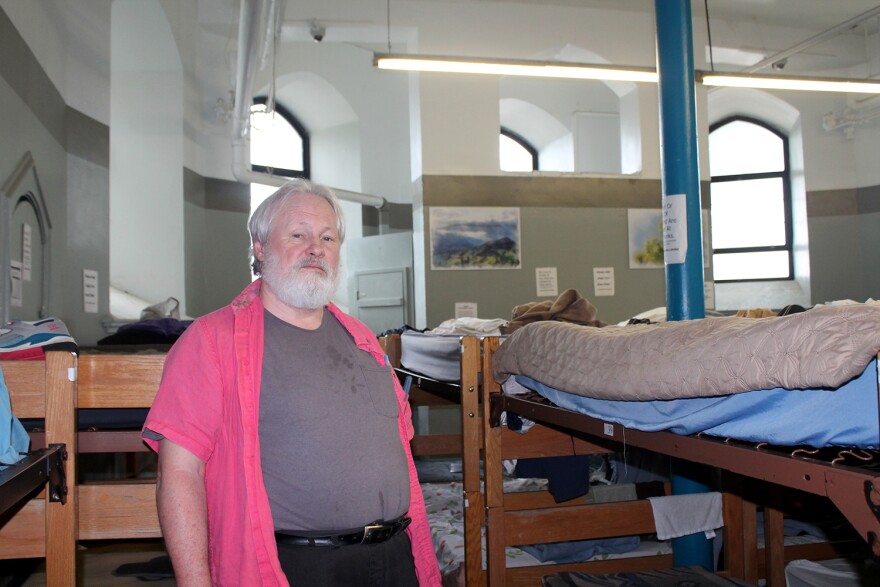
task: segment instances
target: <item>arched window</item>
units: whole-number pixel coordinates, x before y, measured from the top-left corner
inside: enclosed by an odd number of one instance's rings
[[[293,114],[276,102],[274,112],[267,112],[265,97],[254,98],[254,104],[251,108],[250,125],[250,150],[251,166],[254,171],[265,172],[287,177],[310,177],[310,157],[309,136],[304,127]],[[261,184],[251,184],[251,214],[276,188]]]
[[[273,112],[267,112],[266,98],[256,98],[251,109],[250,131],[251,135],[251,164],[254,171],[266,172],[289,177],[310,177],[310,160],[309,135],[303,126],[294,115],[277,102]]]
[[[501,126],[499,138],[500,167],[502,171],[529,172],[538,170],[538,154],[536,149],[524,138],[518,134]]]
[[[774,280],[794,279],[792,247],[792,224],[790,174],[787,137],[758,120],[738,116],[723,120],[709,130],[709,153],[711,180],[711,224],[714,278],[716,282]]]

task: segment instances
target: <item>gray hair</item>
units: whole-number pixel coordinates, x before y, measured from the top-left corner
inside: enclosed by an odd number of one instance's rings
[[[298,177],[286,183],[260,204],[249,220],[248,227],[251,237],[251,247],[252,267],[255,275],[260,275],[262,271],[262,262],[255,257],[253,246],[254,242],[267,243],[270,235],[273,220],[280,209],[289,199],[305,195],[312,195],[324,199],[331,207],[337,219],[337,230],[340,244],[344,241],[345,233],[345,225],[343,212],[340,204],[334,192],[328,187]]]

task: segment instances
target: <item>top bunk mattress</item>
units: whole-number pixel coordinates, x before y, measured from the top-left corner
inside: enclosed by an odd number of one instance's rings
[[[688,397],[710,397],[779,387],[789,389],[835,388],[859,375],[880,350],[880,305],[857,304],[844,306],[824,306],[788,316],[758,319],[735,317],[711,318],[655,324],[600,328],[550,321],[532,323],[513,332],[493,357],[493,372],[501,383],[510,375],[525,375],[557,389],[589,397],[613,400],[664,400]]]

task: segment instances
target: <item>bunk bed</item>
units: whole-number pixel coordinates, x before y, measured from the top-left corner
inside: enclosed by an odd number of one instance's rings
[[[636,447],[733,473],[734,484],[765,481],[781,492],[792,489],[830,499],[877,556],[880,552],[880,474],[877,470],[878,401],[876,357],[880,346],[880,308],[864,305],[849,307],[824,307],[785,317],[759,319],[715,318],[679,323],[629,326],[615,330],[580,328],[558,323],[534,323],[512,334],[497,354],[492,347],[486,354],[487,460],[490,464],[489,438],[498,436],[499,413],[506,410],[600,444]],[[734,491],[724,495],[728,573],[755,584],[759,574],[755,533],[754,509],[763,504]],[[630,412],[621,415],[620,397],[633,409],[663,397],[660,413],[674,403],[697,401],[747,401],[750,394],[771,402],[742,410],[718,408],[728,419],[705,426],[691,422],[680,426],[682,418],[664,424],[659,417],[642,426]],[[769,585],[782,584],[787,551],[782,542],[782,511],[776,507],[765,508],[766,547],[763,555]],[[844,418],[834,418],[828,407],[813,411],[809,421],[792,422],[783,403],[785,394],[799,401],[812,394],[836,401]],[[502,396],[498,382],[512,377],[535,391],[532,395]],[[738,431],[736,416],[764,412],[770,419]],[[800,444],[805,439],[816,442],[822,450],[776,446],[780,444]],[[596,412],[595,402],[607,402],[618,411]],[[492,510],[500,505],[489,493],[490,536],[493,529]],[[846,388],[854,382],[865,385],[857,395]],[[581,345],[581,335],[588,331],[594,342]],[[863,459],[875,462],[874,468],[861,466]],[[761,384],[759,378],[769,375],[771,384]],[[849,447],[821,446],[839,444],[844,438]],[[579,408],[582,399],[590,403],[590,408]],[[867,424],[854,427],[854,417]],[[677,347],[672,341],[676,337],[685,342]],[[817,546],[803,551],[818,554]],[[787,391],[806,388],[814,392]],[[555,338],[556,347],[546,343]]]
[[[35,446],[54,445],[45,453],[34,453],[41,465],[27,468],[31,472],[59,459],[58,438],[67,439],[62,444],[72,448],[66,461],[67,482],[77,490],[71,492],[63,521],[69,525],[69,556],[52,556],[48,576],[75,576],[75,541],[91,541],[162,538],[155,501],[155,479],[151,476],[93,480],[77,479],[75,473],[78,457],[96,453],[124,453],[130,455],[150,452],[141,439],[141,423],[158,390],[167,353],[150,348],[126,351],[124,347],[106,348],[82,349],[78,359],[68,353],[47,353],[47,361],[22,361],[1,363],[13,396],[14,410],[23,418],[45,418],[45,426],[31,434]],[[476,532],[468,531],[467,551],[477,550],[476,561],[480,564],[479,430],[477,381],[480,371],[479,341],[473,338],[462,339],[461,379],[454,384],[430,380],[416,376],[410,394],[414,404],[459,404],[463,406],[464,434],[473,438],[463,442],[463,435],[417,435],[412,442],[414,455],[439,455],[465,453],[468,464],[463,471],[465,501],[472,504],[465,515]],[[44,556],[47,551],[41,544],[49,536],[50,552],[59,552],[58,539],[66,535],[63,531],[50,531],[35,522],[45,511],[52,516],[50,527],[59,528],[57,508],[45,506],[41,500],[26,506],[0,528],[0,557],[21,558]],[[12,482],[0,492],[0,506],[13,502]],[[62,399],[70,401],[64,413],[55,405]],[[390,356],[394,355],[393,343],[382,340]],[[44,380],[48,396],[53,401],[43,400]],[[57,469],[51,469],[51,477],[55,480]],[[63,427],[65,436],[59,436],[58,430]],[[83,426],[84,415],[89,425]],[[63,354],[66,362],[58,361]]]
[[[404,336],[392,335],[383,338],[382,343],[402,383],[409,388],[414,412],[419,406],[460,404],[463,435],[428,435],[414,438],[414,454],[454,454],[463,453],[464,485],[425,483],[423,487],[445,585],[479,585],[487,582],[486,564],[499,559],[511,584],[533,584],[541,575],[555,568],[600,569],[618,569],[666,567],[671,564],[671,550],[667,544],[645,541],[638,547],[609,529],[607,522],[585,536],[583,531],[569,532],[572,539],[594,538],[594,544],[580,543],[582,551],[594,550],[598,553],[591,564],[556,567],[541,558],[543,545],[520,543],[504,544],[492,557],[484,552],[482,534],[486,527],[486,491],[481,488],[480,467],[483,444],[483,413],[479,390],[484,368],[481,345],[492,339],[496,347],[501,338],[495,336],[450,336],[418,333]],[[575,454],[570,438],[540,427],[525,435],[504,431],[504,460]],[[557,505],[546,480],[509,478],[499,478],[500,491],[510,508],[522,510]],[[635,506],[608,503],[583,507],[589,516],[612,511],[637,518],[634,528],[641,533],[652,532],[653,527],[646,501]],[[607,449],[586,443],[577,443],[577,455],[609,453]],[[589,498],[563,503],[557,507],[583,506]],[[619,551],[628,550],[620,554],[608,554],[614,542]],[[417,347],[406,352],[402,347],[413,341]],[[602,486],[593,492],[603,495]],[[463,562],[464,574],[457,572]],[[437,453],[430,446],[441,447]]]
[[[501,413],[497,410],[500,388],[492,375],[492,359],[499,346],[498,340],[485,340],[483,346],[483,377],[482,400],[488,408],[483,411],[485,454],[485,495],[487,522],[487,585],[492,586],[522,586],[539,584],[542,576],[558,572],[588,572],[601,573],[669,568],[672,564],[671,549],[668,544],[647,539],[637,550],[617,556],[598,556],[582,562],[553,563],[524,567],[515,567],[507,564],[506,550],[510,547],[532,544],[557,543],[568,541],[603,540],[634,536],[650,536],[656,532],[651,507],[647,499],[628,499],[603,503],[590,503],[582,498],[559,503],[547,492],[509,493],[504,490],[502,462],[517,459],[605,454],[617,451],[618,446],[573,436],[567,432],[537,423],[524,434],[500,425]],[[662,495],[668,490],[665,485],[653,494]]]
[[[46,558],[47,585],[76,585],[76,491],[68,491],[68,483],[73,484],[76,478],[75,430],[74,425],[76,398],[76,356],[68,352],[53,351],[45,353],[45,359],[30,361],[0,361],[0,369],[9,391],[13,412],[18,418],[44,418],[46,431],[40,442],[32,442],[32,449],[25,458],[0,472],[0,559]]]
[[[406,338],[398,334],[381,337],[380,341],[401,383],[408,392],[413,414],[416,418],[419,409],[434,406],[458,406],[461,414],[461,433],[424,434],[416,435],[410,443],[414,457],[429,457],[455,455],[461,455],[461,484],[450,487],[423,485],[426,492],[426,500],[438,510],[432,530],[438,552],[445,547],[445,537],[442,533],[452,526],[448,519],[441,523],[439,519],[450,511],[445,505],[454,503],[453,507],[461,510],[463,552],[448,551],[448,558],[461,559],[448,561],[445,582],[453,584],[463,579],[466,585],[478,585],[482,579],[482,528],[484,524],[484,510],[480,476],[482,436],[479,406],[479,379],[482,370],[480,341],[476,336],[444,337],[440,344],[440,358],[431,362],[442,367],[431,372],[435,377],[404,367],[402,363]],[[459,493],[460,501],[454,504],[455,493]],[[450,354],[450,341],[457,350]],[[411,358],[412,352],[407,348],[407,356]],[[425,363],[415,361],[417,368]],[[453,516],[458,520],[457,510]]]

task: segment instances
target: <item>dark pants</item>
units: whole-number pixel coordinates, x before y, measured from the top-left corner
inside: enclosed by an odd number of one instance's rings
[[[380,544],[350,545],[338,547],[278,545],[279,562],[292,587],[418,587],[410,540],[405,531]]]

